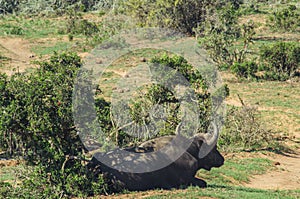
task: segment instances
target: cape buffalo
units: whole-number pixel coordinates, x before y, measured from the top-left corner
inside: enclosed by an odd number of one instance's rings
[[[111,154],[113,154],[114,161],[120,161],[121,164],[123,159],[118,156],[119,152],[116,150],[110,153],[95,153],[89,165],[91,167],[96,168],[97,171],[101,173],[115,185],[118,185],[118,188],[124,188],[131,191],[139,191],[160,188],[166,189],[177,188],[181,186],[195,185],[202,187],[206,187],[206,182],[195,177],[197,170],[202,169],[209,170],[213,167],[219,167],[223,165],[224,159],[217,149],[215,145],[217,137],[207,138],[206,134],[198,134],[190,140],[180,135],[166,136],[147,141],[136,147],[124,149],[125,151],[142,154],[153,153],[158,151],[170,143],[175,140],[182,142],[189,141],[190,145],[182,154],[180,157],[173,161],[168,165],[162,168],[153,171],[140,173],[126,172],[110,167],[100,161],[102,157],[107,157]],[[206,146],[213,145],[209,153],[202,157],[200,156],[201,152],[200,149]],[[171,145],[176,147],[176,143]],[[151,161],[146,164],[151,164]]]

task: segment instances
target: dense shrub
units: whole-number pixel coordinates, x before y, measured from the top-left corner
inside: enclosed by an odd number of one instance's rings
[[[19,0],[0,0],[0,14],[15,13],[13,12],[17,11],[19,3]]]
[[[82,18],[81,14],[79,13],[77,9],[69,9],[67,12],[68,19],[67,22],[66,28],[66,32],[70,34],[82,34],[86,36],[91,36],[99,32],[99,29],[96,24],[87,20]]]
[[[17,0],[0,0],[0,14],[7,14],[14,13],[18,14],[35,15],[41,15],[56,14],[60,15],[66,12],[69,8],[79,7],[81,11],[101,10],[105,11],[111,8],[113,4],[113,0],[21,0],[23,1]]]
[[[248,50],[253,40],[255,34],[254,30],[255,26],[252,20],[240,26],[238,23],[238,9],[237,11],[231,3],[219,9],[215,15],[210,16],[205,22],[201,23],[197,29],[198,38],[200,45],[208,51],[211,58],[221,67],[231,66],[234,63],[241,63],[245,61]]]
[[[153,63],[159,64],[170,67],[181,74],[190,84],[190,85],[194,90],[199,110],[200,110],[199,121],[201,122],[199,131],[206,132],[210,119],[212,113],[211,106],[211,93],[209,93],[207,80],[203,78],[199,71],[187,62],[183,57],[175,55],[173,56],[168,56],[165,54],[160,57],[153,58],[151,61]],[[167,129],[160,134],[169,134],[175,131],[176,125],[179,121],[178,113],[179,103],[171,92],[165,88],[161,88],[156,86],[154,86],[149,89],[147,94],[144,96],[150,98],[153,103],[168,103],[167,107],[172,107],[169,113],[170,114],[166,126],[170,129]],[[172,79],[174,77],[169,77],[172,82],[177,82],[176,78]]]
[[[205,20],[208,12],[212,12],[219,7],[221,7],[224,5],[224,1],[210,1],[189,0],[185,1],[171,0],[159,0],[155,1],[149,0],[129,0],[124,2],[120,4],[119,9],[132,17],[137,20],[140,26],[144,26],[159,27],[175,29],[181,32],[190,34],[194,34],[193,28],[197,27],[197,25]],[[234,7],[238,7],[241,3],[241,0],[233,0]]]
[[[56,54],[50,58],[49,62],[39,62],[40,67],[35,71],[29,74],[22,74],[18,73],[9,78],[1,74],[0,83],[1,95],[0,104],[2,105],[0,111],[0,141],[4,149],[8,146],[11,152],[22,151],[27,163],[35,166],[36,170],[29,174],[31,175],[23,181],[23,190],[31,191],[39,196],[55,198],[69,196],[90,195],[101,192],[105,190],[105,185],[102,177],[96,178],[92,173],[87,170],[82,162],[85,158],[83,153],[85,149],[78,135],[74,125],[72,107],[72,99],[74,80],[77,76],[77,72],[81,65],[81,60],[77,55],[64,53],[60,55]]]
[[[135,125],[147,125],[155,117],[150,114],[152,108],[159,106],[163,107],[166,115],[158,122],[162,123],[156,134],[151,134],[154,132],[149,132],[149,134],[135,137],[131,137],[131,136],[122,131],[122,126],[114,125],[111,123],[112,119],[109,114],[110,104],[102,99],[98,99],[96,103],[101,108],[97,108],[98,117],[101,122],[100,126],[107,132],[106,135],[116,144],[120,146],[139,143],[139,142],[152,137],[158,137],[163,135],[174,134],[177,126],[183,113],[180,110],[180,101],[175,96],[174,91],[171,90],[162,85],[150,84],[139,88],[137,92],[127,104],[122,104],[122,107],[127,107],[129,111],[131,121],[134,123],[126,127],[129,129],[135,130]],[[153,58],[151,61],[154,65],[160,64],[176,70],[190,83],[192,90],[194,90],[200,113],[199,118],[200,123],[199,131],[206,132],[211,114],[211,96],[208,90],[208,86],[206,80],[204,80],[200,73],[181,56],[170,56],[165,54],[161,56]],[[178,77],[170,74],[165,77],[164,81],[181,84],[183,82],[178,82]],[[152,73],[161,74],[160,67],[152,67]]]
[[[277,80],[285,80],[292,77],[296,75],[298,70],[300,69],[300,46],[298,43],[278,42],[276,43],[268,46],[264,46],[260,49],[260,53],[261,61],[264,64],[265,68],[265,77],[266,79]]]
[[[272,13],[269,18],[269,22],[268,25],[274,30],[278,30],[288,32],[292,31],[296,31],[300,26],[300,14],[297,10],[297,7],[294,5],[290,5],[289,7],[285,8],[282,10],[278,10]]]
[[[248,78],[256,77],[255,73],[258,71],[258,67],[256,63],[252,61],[248,61],[250,62],[236,63],[234,63],[230,68],[231,72],[235,74],[237,77],[241,78],[245,78],[250,79]]]

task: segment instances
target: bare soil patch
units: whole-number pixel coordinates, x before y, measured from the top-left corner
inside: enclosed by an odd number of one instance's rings
[[[5,167],[12,167],[16,166],[20,164],[20,161],[16,160],[0,160],[0,168]]]
[[[276,165],[277,169],[269,172],[265,174],[261,175],[254,176],[248,184],[244,184],[244,186],[251,188],[267,189],[282,190],[290,190],[299,189],[300,187],[300,151],[299,149],[294,153],[296,154],[275,155],[268,157],[269,159],[273,160],[273,164]]]
[[[6,64],[4,68],[1,68],[1,71],[6,73],[11,76],[14,72],[13,68],[20,72],[24,72],[27,68],[33,67],[34,66],[30,63],[35,59],[35,55],[30,51],[31,45],[29,41],[21,38],[7,37],[4,37],[0,38],[0,52],[5,56],[11,59],[8,64]]]

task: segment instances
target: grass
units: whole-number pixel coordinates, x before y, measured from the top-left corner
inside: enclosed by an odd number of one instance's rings
[[[16,179],[16,173],[18,173],[18,170],[22,169],[23,167],[22,165],[18,165],[16,166],[12,166],[0,167],[1,168],[0,171],[0,182],[14,182]]]
[[[6,63],[12,59],[10,58],[5,56],[0,53],[0,68],[4,66],[5,64]],[[1,48],[1,43],[0,46]]]
[[[256,189],[246,188],[239,186],[243,183],[248,182],[251,176],[257,174],[262,174],[273,168],[270,160],[263,158],[248,158],[227,158],[224,165],[220,168],[215,168],[210,171],[204,171],[202,170],[198,172],[198,176],[208,182],[208,188],[202,189],[195,187],[190,187],[186,189],[182,189],[169,191],[165,191],[157,190],[151,191],[151,196],[145,198],[153,199],[158,198],[197,198],[207,196],[205,197],[222,198],[292,198],[299,196],[300,192],[296,190],[292,191],[268,191]],[[5,167],[1,168],[0,177],[0,182],[14,182],[16,180],[16,172],[17,172],[23,169],[22,165],[23,164],[11,167]],[[143,195],[147,195],[147,192],[128,192],[127,195],[131,198],[135,198],[135,194]],[[122,194],[120,194],[120,198],[123,198]]]
[[[148,197],[143,197],[148,199],[175,198],[191,198],[189,199],[204,197],[216,198],[225,199],[234,199],[238,198],[249,199],[272,199],[279,198],[294,199],[299,198],[300,194],[300,190],[287,191],[271,190],[262,190],[258,189],[246,188],[238,186],[231,186],[212,184],[206,189],[202,189],[195,187],[191,187],[186,190],[179,191],[173,192],[172,191],[160,194],[154,194]]]
[[[37,18],[39,17],[31,18],[19,17],[11,16],[7,16],[2,18],[0,22],[0,36],[19,36],[23,38],[32,39],[50,37],[56,36],[60,35],[58,34],[60,29],[65,26],[65,22],[62,20],[43,18]]]
[[[295,110],[300,111],[300,103],[298,94],[300,93],[300,87],[296,85],[291,87],[291,84],[284,82],[264,81],[266,82],[252,82],[233,84],[230,85],[232,95],[239,93],[242,97],[246,98],[249,103],[254,104],[258,104],[264,107],[271,107],[281,109],[291,109]],[[242,87],[242,89],[239,88]]]
[[[233,159],[229,159],[225,161],[224,165],[219,169],[213,169],[210,171],[205,171],[200,170],[198,173],[198,177],[199,177],[206,180],[209,184],[217,184],[236,185],[240,185],[238,184],[249,182],[249,178],[253,175],[256,175],[265,173],[268,169],[272,168],[272,165],[270,160],[261,158],[248,158],[244,159],[234,158]]]
[[[99,96],[106,98],[104,99],[109,100],[113,92],[113,89],[117,87],[118,82],[121,81],[122,75],[120,74],[125,74],[140,64],[143,64],[145,60],[149,61],[150,59],[160,55],[165,51],[153,49],[144,49],[142,50],[137,50],[130,53],[122,56],[115,60],[111,65],[106,68],[104,72],[103,72],[99,81],[99,85],[101,89],[104,93]]]
[[[49,55],[54,53],[52,52],[59,52],[57,53],[68,50],[71,46],[72,45],[68,42],[57,42],[53,45],[47,46],[46,44],[45,46],[41,45],[37,46],[37,45],[32,48],[32,50],[35,54],[42,55]]]
[[[238,101],[237,93],[239,94],[246,104],[257,105],[264,116],[268,116],[263,118],[272,128],[276,127],[280,131],[287,132],[287,128],[291,132],[299,133],[300,123],[300,100],[299,96],[300,90],[300,82],[292,83],[272,81],[254,82],[234,82],[226,81],[228,84],[232,98]]]

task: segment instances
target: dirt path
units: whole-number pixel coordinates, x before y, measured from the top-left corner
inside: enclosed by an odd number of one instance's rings
[[[4,68],[1,68],[1,71],[6,73],[10,75],[14,73],[13,69],[15,68],[19,70],[20,72],[24,72],[26,68],[29,68],[33,66],[29,63],[33,60],[34,60],[35,56],[30,50],[30,42],[26,40],[21,38],[5,37],[1,37],[0,40],[0,53],[5,56],[11,59],[5,66]]]
[[[244,185],[244,186],[252,188],[267,189],[282,190],[295,189],[300,189],[300,150],[298,149],[295,154],[277,155],[272,156],[267,158],[272,160],[276,166],[276,169],[265,174],[261,175],[257,175],[252,178],[250,182],[250,183]]]

